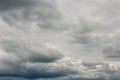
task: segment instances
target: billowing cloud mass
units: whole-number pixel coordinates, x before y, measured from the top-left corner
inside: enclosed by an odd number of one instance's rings
[[[34,1],[30,0],[9,0],[11,1],[7,0],[1,0],[0,6],[0,10],[4,10],[3,11],[11,9],[19,8],[23,7],[30,6],[32,5]],[[36,0],[36,1],[37,1],[38,0]]]
[[[48,0],[43,0],[45,1],[41,0],[13,0],[9,1],[9,0],[4,1],[2,0],[0,4],[2,4],[1,6],[2,10],[1,8],[1,13],[0,13],[2,17],[2,19],[10,25],[15,27],[18,28],[26,30],[26,29],[29,30],[30,26],[34,25],[33,26],[34,29],[36,27],[46,29],[56,28],[56,26],[58,26],[60,21],[61,15],[59,11],[57,10],[57,6],[55,5],[55,1],[53,0],[51,2]],[[2,11],[3,10],[5,11]]]
[[[29,43],[27,44],[23,42],[24,43],[15,41],[8,41],[10,40],[1,42],[1,46],[3,49],[5,51],[10,54],[12,54],[19,58],[20,58],[24,61],[31,62],[51,62],[60,58],[64,56],[60,53],[60,52],[56,50],[45,46],[40,44],[34,44],[34,45]]]
[[[113,60],[114,60],[117,61],[115,60],[119,61],[120,59],[120,48],[119,50],[120,42],[119,44],[120,37],[119,39],[118,35],[114,35],[112,38],[111,42],[107,44],[103,50],[103,53],[106,59]]]
[[[120,12],[119,8],[120,0],[90,0],[91,1],[85,0],[0,0],[0,80],[120,80],[120,39],[119,35],[120,35],[119,29],[120,23],[119,12]]]

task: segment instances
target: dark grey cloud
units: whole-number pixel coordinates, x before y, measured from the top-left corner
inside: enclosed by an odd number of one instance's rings
[[[119,50],[120,45],[119,41],[120,39],[118,34],[116,35],[114,35],[109,43],[105,45],[104,49],[103,50],[103,54],[105,57],[105,59],[112,60],[118,60],[119,62],[120,58],[120,48]]]
[[[92,56],[90,57],[89,58],[89,59],[93,57],[97,59],[98,54],[100,57],[103,57],[102,52],[102,47],[106,41],[106,39],[105,34],[100,32],[99,30],[99,26],[100,27],[103,25],[96,23],[92,23],[89,21],[83,18],[80,18],[80,22],[77,24],[73,25],[72,29],[69,35],[72,37],[71,42],[73,44],[78,46],[77,48],[78,52],[77,52],[79,56],[81,54],[88,57],[88,56]]]
[[[120,67],[116,65],[106,64],[104,64],[103,67],[104,68],[100,71],[106,75],[101,74],[101,76],[106,77],[106,79],[112,80],[116,79],[119,80],[120,78]]]
[[[98,27],[104,27],[102,26],[106,27],[106,25],[99,24],[95,23],[91,23],[91,22],[84,19],[80,19],[80,23],[78,25],[74,25],[72,32],[73,33],[70,33],[73,39],[71,40],[73,40],[72,43],[76,43],[74,44],[81,46],[79,47],[84,49],[80,49],[87,53],[91,53],[89,54],[96,53],[94,54],[100,53],[105,59],[106,60],[115,60],[119,61],[120,59],[120,52],[119,45],[120,47],[119,39],[120,41],[119,34],[120,33],[115,32],[117,33],[113,32],[115,33],[110,33],[110,34],[105,32],[101,32],[100,28]],[[97,57],[96,55],[95,57]]]
[[[82,65],[89,69],[96,69],[97,67],[97,65],[103,65],[103,63],[98,61],[89,61],[91,62],[87,61],[82,61]]]
[[[69,74],[73,74],[76,72],[73,70],[69,69],[65,67],[65,69],[61,69],[61,62],[56,68],[56,62],[62,59],[64,56],[60,51],[55,48],[51,48],[50,46],[47,46],[47,43],[42,43],[41,40],[41,36],[37,36],[41,33],[37,34],[38,33],[34,31],[34,29],[38,30],[45,29],[56,29],[53,27],[57,27],[58,23],[57,25],[56,21],[60,22],[59,21],[60,17],[61,17],[54,0],[51,1],[47,0],[10,0],[12,1],[6,0],[4,1],[2,0],[0,3],[5,5],[0,5],[0,12],[1,20],[8,24],[8,26],[4,26],[6,27],[4,29],[2,25],[2,31],[0,34],[1,37],[0,42],[0,48],[2,52],[0,54],[2,58],[0,58],[0,79],[14,79],[12,80],[19,78],[24,80],[28,79],[45,78],[55,78],[67,76]],[[6,35],[7,32],[8,34],[10,30],[10,34]],[[39,39],[36,37],[40,37]]]
[[[20,77],[28,79],[32,79],[41,78],[54,78],[66,76],[67,73],[63,71],[57,72],[58,71],[54,72],[47,72],[47,71],[49,68],[44,67],[46,68],[41,68],[41,67],[40,65],[38,69],[38,67],[30,68],[28,69],[27,67],[27,69],[23,67],[24,68],[20,67],[19,69],[24,69],[25,72],[19,71],[12,71],[12,73],[8,71],[0,73],[0,77],[18,77],[19,78]],[[46,71],[46,69],[47,69],[47,70]],[[3,71],[4,71],[4,70],[3,69]],[[69,75],[69,72],[68,73]]]
[[[1,46],[5,52],[7,52],[9,54],[14,54],[18,57],[22,59],[20,60],[31,62],[52,62],[57,60],[63,57],[63,54],[60,52],[54,49],[49,48],[41,44],[26,43],[21,41],[10,40],[6,40],[1,42]]]
[[[99,27],[103,26],[102,25],[98,23],[92,23],[89,21],[81,17],[78,19],[80,19],[78,24],[73,25],[73,29],[71,34],[73,38],[73,43],[77,43],[85,45],[90,45],[88,44],[92,45],[90,44],[97,45],[98,44],[100,40],[96,40],[101,38],[99,36],[97,32],[98,30],[99,32]]]
[[[68,27],[70,27],[71,28],[65,27],[69,30],[65,31],[65,33],[61,32],[57,32],[57,30],[63,29],[62,16],[56,4],[56,0],[1,0],[0,3],[0,21],[3,21],[8,24],[3,25],[3,23],[1,23],[0,28],[0,63],[0,80],[47,80],[51,80],[55,79],[62,78],[66,80],[110,80],[114,79],[119,80],[120,78],[120,69],[117,65],[113,64],[109,64],[102,62],[103,60],[99,58],[102,61],[90,61],[86,58],[85,57],[86,61],[81,61],[81,60],[77,58],[73,59],[71,56],[69,57],[66,56],[66,53],[62,53],[66,49],[68,49],[64,52],[70,51],[67,53],[71,52],[75,56],[77,51],[81,56],[77,57],[82,57],[82,53],[86,52],[88,54],[84,54],[89,57],[93,56],[93,58],[98,58],[98,57],[97,53],[102,55],[102,49],[103,51],[103,55],[105,59],[115,60],[119,61],[119,51],[119,38],[118,40],[114,39],[111,40],[110,34],[104,34],[106,33],[100,34],[104,31],[100,31],[98,27],[106,27],[105,25],[97,24],[99,23],[94,23],[94,19],[93,22],[86,19],[86,14],[85,15],[84,14],[82,19],[80,17],[80,23]],[[95,17],[102,19],[101,18],[96,16],[101,16],[105,13],[106,14],[102,16],[107,16],[107,13],[113,11],[108,17],[112,15],[118,15],[118,11],[113,8],[116,5],[113,5],[113,7],[109,7],[110,5],[107,6],[106,9],[102,9],[100,5],[100,9],[101,10],[96,13]],[[92,15],[91,9],[89,13],[88,5],[89,6],[90,6],[95,2],[96,4],[96,0],[90,1],[85,0],[85,4],[87,1],[88,6],[83,9],[85,7],[82,8],[83,12],[88,10],[88,14],[90,13],[91,17],[87,16],[87,18],[91,18],[93,14]],[[58,50],[62,50],[61,46],[66,48],[61,52],[61,51]],[[74,47],[69,49],[69,45]],[[89,8],[94,10],[92,6]],[[95,55],[91,53],[95,51]],[[98,3],[103,3],[100,1],[98,1]],[[102,10],[104,10],[103,12],[99,12]],[[107,17],[105,17],[105,20],[107,20]],[[66,26],[70,25],[72,24],[66,24],[68,25]],[[106,12],[106,10],[107,9],[108,12]],[[50,44],[49,46],[46,44]],[[78,49],[79,46],[79,51]]]
[[[49,7],[53,7],[55,5],[50,5],[55,2],[53,1],[55,0],[52,0],[52,3],[50,1],[46,0],[42,1],[43,0],[1,0],[0,3],[0,12],[3,11],[12,10],[24,8],[29,7],[34,7],[39,5],[41,7],[45,7],[45,6]]]
[[[56,78],[63,77],[67,76],[71,74],[76,74],[77,72],[77,71],[71,68],[70,67],[68,64],[65,64],[65,62],[63,63],[60,61],[52,63],[39,63],[23,62],[22,60],[18,60],[13,57],[13,55],[12,54],[10,58],[10,54],[5,56],[4,54],[3,59],[2,57],[0,64],[3,66],[0,66],[0,78],[11,78],[9,79],[14,78],[12,79],[16,78],[31,79],[46,78]],[[16,60],[14,62],[14,58]],[[64,64],[66,65],[62,65]]]
[[[84,78],[80,77],[82,78],[72,79],[75,80],[105,80],[107,79],[101,78]]]
[[[13,39],[15,40],[11,39],[13,40],[1,40],[0,43],[1,50],[0,55],[1,55],[0,62],[0,78],[4,78],[3,79],[8,77],[9,80],[9,76],[10,77],[31,79],[40,78],[53,78],[57,77],[66,76],[68,74],[72,73],[74,72],[69,69],[69,71],[65,71],[61,69],[59,70],[56,69],[59,68],[51,65],[49,65],[55,62],[63,57],[63,54],[59,51],[55,49],[50,48],[45,45],[39,43],[35,44],[24,41]],[[51,68],[54,67],[54,68],[52,71]],[[10,78],[11,79],[13,78]]]
[[[27,79],[19,78],[7,77],[3,77],[1,78],[0,79],[1,80],[29,80]]]
[[[119,40],[120,40],[119,36],[119,33],[113,33],[109,34],[105,32],[102,32],[99,27],[104,27],[102,26],[106,27],[105,25],[94,23],[92,24],[88,22],[85,20],[84,19],[82,23],[82,20],[81,23],[77,25],[74,25],[72,31],[73,31],[72,34],[70,33],[71,34],[73,39],[73,43],[76,43],[77,46],[78,44],[81,50],[81,52],[85,50],[87,56],[89,56],[89,54],[95,54],[93,53],[98,54],[98,53],[100,54],[104,57],[105,61],[107,60],[116,61],[114,60],[118,61],[120,60],[119,55],[119,43],[120,45]],[[111,64],[104,63],[103,59],[100,60],[100,62],[98,61],[97,60],[92,62],[93,61],[88,61],[88,59],[87,58],[85,62],[84,60],[81,64],[84,66],[83,72],[81,71],[79,72],[82,72],[78,75],[85,75],[83,76],[79,76],[75,77],[73,76],[68,79],[72,79],[71,78],[74,80],[110,80],[115,79],[119,80],[119,78],[120,78],[118,74],[120,73],[119,71],[119,67],[114,64],[113,63],[111,67]],[[98,55],[93,55],[94,57],[98,58]],[[86,75],[88,76],[85,76]]]
[[[104,52],[105,57],[111,59],[109,58],[113,59],[117,59],[116,60],[118,59],[119,61],[120,56],[120,52],[118,47],[112,46],[108,46],[108,47],[104,49],[103,54]]]
[[[90,62],[85,63],[87,62],[82,62],[81,66],[83,63],[84,68],[82,72],[81,70],[82,73],[78,74],[78,76],[74,77],[76,76],[70,76],[69,79],[74,80],[113,80],[114,79],[119,80],[120,79],[119,75],[120,73],[120,69],[119,71],[120,67],[114,64],[109,63],[99,62],[98,63],[96,62],[88,61]],[[92,69],[91,67],[92,65]],[[93,67],[94,65],[94,69]]]
[[[23,7],[21,8],[25,7],[30,6],[34,3],[32,0],[1,0],[0,3],[0,12],[3,11],[14,9],[19,8]]]
[[[20,0],[22,1],[18,0],[8,0],[5,2],[6,1],[1,1],[1,4],[3,4],[3,6],[0,6],[0,7],[4,7],[6,6],[9,8],[7,9],[3,9],[6,11],[2,11],[0,12],[2,19],[10,25],[23,30],[24,28],[24,30],[28,29],[27,30],[31,29],[32,26],[37,27],[43,29],[54,29],[58,28],[59,23],[61,18],[61,14],[59,10],[57,8],[56,4],[54,0],[51,1],[47,0]],[[15,5],[12,4],[17,4]]]
[[[66,57],[65,57],[55,62],[51,63],[40,63],[28,62],[24,62],[19,59],[12,54],[9,54],[3,53],[0,60],[0,65],[3,65],[1,66],[0,67],[0,78],[2,79],[6,78],[11,79],[13,78],[13,80],[18,78],[23,78],[23,80],[30,79],[36,79],[41,80],[42,77],[43,79],[43,80],[47,78],[48,80],[53,78],[57,79],[61,77],[65,80],[97,80],[110,80],[115,79],[115,78],[119,80],[119,72],[120,74],[119,68],[118,66],[109,64],[108,63],[93,61],[85,62],[85,61],[81,63],[82,62],[77,59]],[[91,67],[92,65],[92,69]]]

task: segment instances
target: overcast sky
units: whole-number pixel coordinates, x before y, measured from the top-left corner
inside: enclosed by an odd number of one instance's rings
[[[120,80],[120,23],[120,0],[0,0],[0,80]]]

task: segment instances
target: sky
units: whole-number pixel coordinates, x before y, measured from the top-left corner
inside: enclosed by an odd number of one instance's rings
[[[120,80],[120,35],[120,1],[118,0],[0,0],[0,80]]]

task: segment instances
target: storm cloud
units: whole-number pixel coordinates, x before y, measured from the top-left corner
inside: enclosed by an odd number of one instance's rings
[[[111,1],[107,0],[99,0],[101,1],[93,0],[88,1],[86,0],[1,0],[0,3],[0,80],[119,80],[120,78],[120,48],[119,50],[120,45],[119,41],[120,39],[119,35],[120,35],[119,29],[120,23],[119,14],[120,10],[119,9],[119,5],[120,1],[118,0]]]
[[[26,29],[28,30],[30,29],[29,26],[32,26],[44,29],[52,29],[57,27],[60,23],[59,24],[61,16],[61,15],[58,9],[57,8],[57,7],[54,0],[51,1],[51,2],[48,0],[33,0],[35,1],[31,0],[7,0],[5,1],[1,1],[2,6],[1,4],[0,8],[3,8],[0,12],[2,19],[10,25],[15,27],[18,28],[26,30]],[[4,10],[6,11],[3,11]]]
[[[14,9],[23,7],[21,8],[25,7],[30,6],[32,5],[34,1],[30,0],[1,0],[0,3],[0,10],[2,11]],[[38,0],[36,0],[36,1],[37,1]]]

